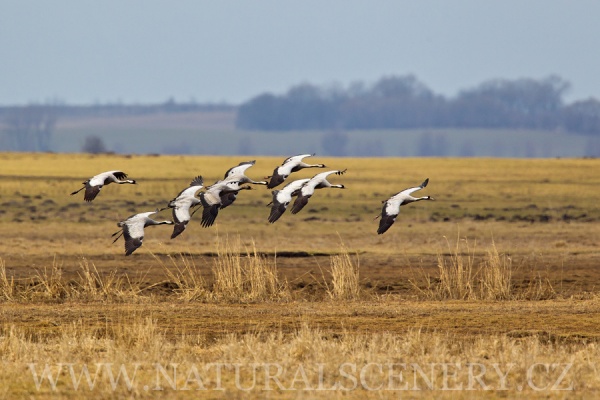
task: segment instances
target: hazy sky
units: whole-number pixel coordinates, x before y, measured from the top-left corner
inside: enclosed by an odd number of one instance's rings
[[[150,103],[164,101],[171,97],[178,101],[221,102],[239,103],[265,91],[283,94],[291,85],[306,82],[322,85],[338,83],[344,86],[356,81],[372,83],[384,75],[414,74],[435,92],[450,96],[492,78],[515,79],[525,77],[539,79],[555,73],[573,84],[566,100],[600,97],[600,1],[505,0],[499,1],[465,0],[360,1],[352,0],[265,1],[193,0],[182,1],[130,0],[0,0],[0,105],[21,104],[57,99],[72,104],[88,104],[96,102]]]

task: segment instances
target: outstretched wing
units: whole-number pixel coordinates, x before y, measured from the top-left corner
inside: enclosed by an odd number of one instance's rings
[[[224,176],[224,179],[226,179],[230,176],[236,175],[238,174],[242,174],[249,168],[253,166],[256,162],[256,160],[252,160],[250,161],[242,162],[237,166],[233,167],[228,170],[227,171]]]
[[[392,197],[408,195],[410,195],[414,192],[424,188],[427,186],[429,179],[427,178],[422,184],[416,187],[409,188],[405,189],[393,196]]]
[[[191,187],[196,186],[203,186],[203,178],[200,174],[199,176],[197,176],[191,181],[189,186]]]
[[[176,223],[174,224],[174,228],[171,237],[171,239],[173,239],[183,232],[186,228],[189,221],[183,221],[185,222]]]
[[[138,226],[133,226],[125,224],[123,226],[123,235],[125,242],[125,255],[128,256],[132,254],[135,250],[142,246],[143,238],[144,238],[143,233],[143,228],[141,228],[142,235],[138,234],[140,229]]]
[[[284,182],[288,175],[283,175],[279,174],[279,167],[276,167],[272,175],[270,180],[267,185],[267,188],[271,189],[276,187],[282,183]]]
[[[382,208],[381,217],[377,233],[382,234],[386,232],[394,223],[398,215],[400,210],[400,206],[398,202],[393,202],[389,200],[384,203]]]
[[[91,186],[88,184],[86,184],[86,187],[84,196],[84,200],[88,202],[90,202],[94,200],[99,193],[103,185]]]
[[[221,209],[225,208],[233,203],[237,198],[237,196],[238,192],[236,190],[235,192],[231,192],[223,193],[220,197],[221,201],[221,205],[220,207]]]
[[[277,200],[277,194],[280,192],[277,190],[272,192],[273,196],[273,199],[270,214],[268,218],[268,222],[272,223],[276,222],[286,210],[290,202],[281,202]]]
[[[125,180],[128,176],[127,174],[122,171],[112,171],[112,174],[119,180]]]
[[[315,175],[311,178],[311,180],[318,181],[326,180],[328,176],[333,174],[338,175],[342,175],[348,170],[346,169],[342,170],[332,170],[324,172],[319,173]]]
[[[220,205],[211,205],[213,206],[208,206],[203,208],[202,218],[201,221],[201,225],[206,228],[212,226],[214,223],[218,214],[219,206]]]
[[[141,238],[130,238],[129,240],[125,239],[125,251],[126,249],[125,255],[128,256],[132,254],[136,249],[142,246],[143,237],[139,237]]]
[[[212,226],[218,214],[220,203],[219,197],[216,197],[214,193],[209,192],[205,192],[200,194],[200,199],[203,209],[201,223],[202,227],[208,227]]]
[[[312,195],[303,195],[301,192],[297,197],[295,201],[291,210],[291,214],[296,214],[302,210],[308,203],[309,200]]]
[[[197,176],[191,181],[189,186],[181,191],[173,200],[174,201],[182,197],[189,196],[194,196],[195,194],[198,190],[202,189],[203,185],[203,180],[202,176]]]
[[[310,154],[302,154],[289,157],[283,161],[282,165],[284,165],[291,162],[299,162],[303,160],[303,159],[307,157],[313,156],[316,154],[314,153]]]
[[[191,217],[189,212],[190,206],[189,202],[188,204],[176,205],[175,205],[172,212],[174,222],[177,223],[185,222],[189,221]]]
[[[172,232],[171,239],[172,239],[182,233],[186,228],[191,218],[190,212],[189,211],[190,207],[189,203],[182,205],[174,207],[172,212],[174,224],[173,234]]]

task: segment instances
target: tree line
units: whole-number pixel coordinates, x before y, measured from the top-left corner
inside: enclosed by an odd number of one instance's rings
[[[335,130],[402,129],[425,128],[497,128],[550,130],[563,129],[571,132],[596,135],[600,133],[600,102],[594,98],[566,104],[562,98],[571,85],[560,77],[552,76],[540,80],[530,79],[507,80],[501,79],[487,81],[471,89],[461,91],[457,96],[449,98],[435,93],[413,75],[384,77],[371,85],[356,82],[345,88],[340,86],[324,87],[308,84],[294,86],[282,95],[263,93],[240,105],[238,110],[236,124],[238,129],[279,131],[298,130]]]
[[[383,77],[370,86],[359,81],[346,87],[338,86],[321,87],[310,84],[303,84],[292,87],[283,95],[263,93],[238,106],[227,104],[200,104],[193,102],[179,103],[171,99],[159,104],[121,104],[67,105],[54,101],[43,104],[0,107],[0,150],[25,151],[52,151],[52,135],[60,118],[79,117],[107,117],[164,113],[181,113],[203,111],[237,111],[236,128],[243,130],[280,131],[301,130],[319,130],[327,132],[322,145],[334,154],[343,143],[344,131],[351,130],[437,128],[466,128],[560,130],[600,137],[600,101],[593,98],[566,104],[563,97],[571,85],[561,78],[553,76],[542,79],[489,80],[471,89],[462,91],[453,97],[446,97],[435,93],[413,75]],[[90,152],[106,152],[100,137],[87,139],[83,150]],[[377,145],[371,151],[377,153],[382,145]]]

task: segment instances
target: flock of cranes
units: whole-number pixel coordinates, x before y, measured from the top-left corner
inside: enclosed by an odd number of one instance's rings
[[[143,245],[144,227],[158,225],[173,225],[172,240],[184,232],[193,215],[201,208],[194,208],[202,205],[201,225],[206,228],[213,225],[218,215],[219,210],[226,208],[235,201],[240,191],[253,189],[250,185],[264,185],[270,190],[284,183],[291,174],[305,168],[326,168],[325,164],[307,164],[302,160],[315,154],[302,154],[286,158],[281,165],[275,168],[272,175],[267,177],[268,181],[256,181],[248,177],[245,172],[256,163],[253,161],[242,162],[226,171],[224,178],[205,188],[202,176],[198,176],[162,209],[135,214],[117,224],[121,229],[113,234],[115,243],[122,235],[125,241],[125,256],[129,255]],[[275,223],[285,212],[295,196],[291,209],[292,215],[300,212],[307,204],[317,189],[330,188],[345,189],[344,184],[331,184],[327,178],[332,175],[344,175],[345,170],[332,170],[316,174],[311,178],[298,179],[290,182],[281,189],[272,191],[272,201],[266,205],[271,207],[267,222]],[[393,225],[400,211],[401,206],[420,200],[434,200],[431,196],[413,197],[412,193],[426,187],[428,183],[428,178],[421,185],[403,190],[384,201],[381,213],[376,218],[381,217],[377,233],[382,235]],[[83,187],[70,194],[74,195],[85,189],[84,200],[90,202],[96,198],[103,187],[111,183],[122,184],[137,184],[135,180],[129,179],[123,171],[114,170],[101,173],[83,182]],[[169,208],[172,209],[172,220],[156,221],[149,216]],[[198,194],[201,189],[205,190]]]

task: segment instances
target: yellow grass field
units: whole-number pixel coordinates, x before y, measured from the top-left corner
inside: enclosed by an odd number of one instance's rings
[[[0,153],[0,386],[3,397],[116,398],[142,397],[271,398],[414,398],[533,397],[590,398],[599,394],[600,288],[600,209],[598,205],[600,159],[323,158],[315,155],[310,161],[348,172],[330,177],[331,183],[343,183],[347,189],[319,189],[304,210],[294,216],[288,211],[274,224],[268,224],[270,190],[258,185],[241,193],[234,204],[220,212],[214,227],[202,228],[198,213],[179,237],[170,240],[171,226],[147,227],[142,248],[125,258],[122,240],[112,244],[117,222],[133,214],[162,208],[199,174],[208,185],[221,178],[227,169],[249,159],[257,159],[246,175],[260,181],[283,161],[273,157],[219,157]],[[416,194],[436,198],[404,206],[395,224],[383,235],[376,234],[382,201],[403,189],[420,184],[427,177],[430,185]],[[106,186],[92,203],[83,202],[83,192],[70,196],[89,176],[120,168],[139,184]],[[288,181],[322,172],[314,169],[296,172]],[[170,209],[154,217],[170,220]]]

